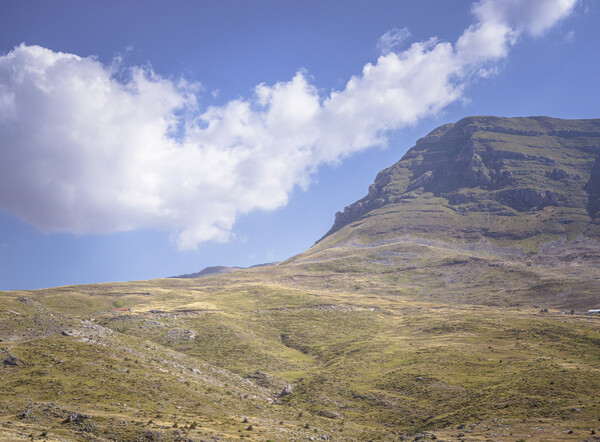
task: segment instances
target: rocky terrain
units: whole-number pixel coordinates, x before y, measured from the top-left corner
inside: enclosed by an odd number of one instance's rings
[[[352,235],[362,234],[375,238],[406,234],[415,235],[438,236],[472,242],[486,237],[502,244],[516,244],[530,246],[562,236],[572,239],[580,235],[600,239],[600,120],[562,120],[545,117],[520,118],[470,117],[453,124],[441,126],[417,142],[399,162],[378,174],[366,197],[337,213],[334,224],[326,236],[338,231],[344,226],[353,225]]]
[[[398,163],[379,174],[366,197],[338,214],[332,230],[308,251],[275,265],[155,280],[60,287],[31,291],[0,292],[0,440],[195,441],[222,440],[499,440],[598,440],[600,429],[600,354],[600,316],[586,313],[600,306],[600,243],[598,224],[600,120],[473,117],[440,127],[418,142]]]

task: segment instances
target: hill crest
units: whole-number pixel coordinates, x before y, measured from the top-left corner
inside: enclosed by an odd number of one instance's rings
[[[350,234],[379,238],[391,235],[416,234],[472,241],[488,238],[502,242],[532,240],[536,243],[565,236],[569,239],[582,235],[598,239],[600,234],[600,119],[568,120],[545,117],[525,117],[509,118],[485,116],[476,116],[440,126],[421,139],[395,164],[379,173],[366,196],[337,213],[332,227],[322,240],[343,229],[346,237]]]

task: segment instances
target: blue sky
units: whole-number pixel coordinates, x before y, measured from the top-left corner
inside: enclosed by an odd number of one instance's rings
[[[365,195],[377,172],[399,160],[407,149],[436,126],[471,115],[529,116],[546,115],[563,118],[598,118],[600,63],[600,6],[590,0],[501,0],[465,1],[424,0],[420,1],[309,1],[152,2],[8,1],[0,3],[0,223],[0,290],[37,288],[71,284],[155,278],[197,271],[208,265],[248,265],[285,259],[309,247],[330,228],[335,212]]]

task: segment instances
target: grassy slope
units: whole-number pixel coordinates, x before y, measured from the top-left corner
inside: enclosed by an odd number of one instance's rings
[[[579,313],[599,304],[597,264],[579,256],[568,261],[540,256],[503,257],[480,250],[467,251],[439,242],[400,240],[357,247],[315,248],[279,266],[247,270],[194,280],[173,279],[57,288],[37,291],[3,293],[0,316],[1,346],[26,363],[0,368],[0,433],[6,440],[21,434],[54,438],[134,440],[137,436],[177,440],[177,434],[200,440],[213,436],[229,439],[283,440],[315,438],[388,439],[428,431],[443,439],[491,437],[510,441],[529,436],[545,439],[582,438],[597,426],[599,402],[594,392],[600,387],[600,320]],[[92,416],[79,422],[63,423],[72,411]],[[287,384],[293,385],[292,395],[277,397]],[[132,308],[131,312],[113,313],[110,308]],[[577,315],[558,314],[575,308]]]

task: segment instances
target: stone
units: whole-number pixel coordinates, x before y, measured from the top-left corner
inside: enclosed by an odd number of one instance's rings
[[[288,395],[292,393],[293,389],[294,388],[290,385],[286,385],[281,392],[280,391],[279,397],[283,397]]]

